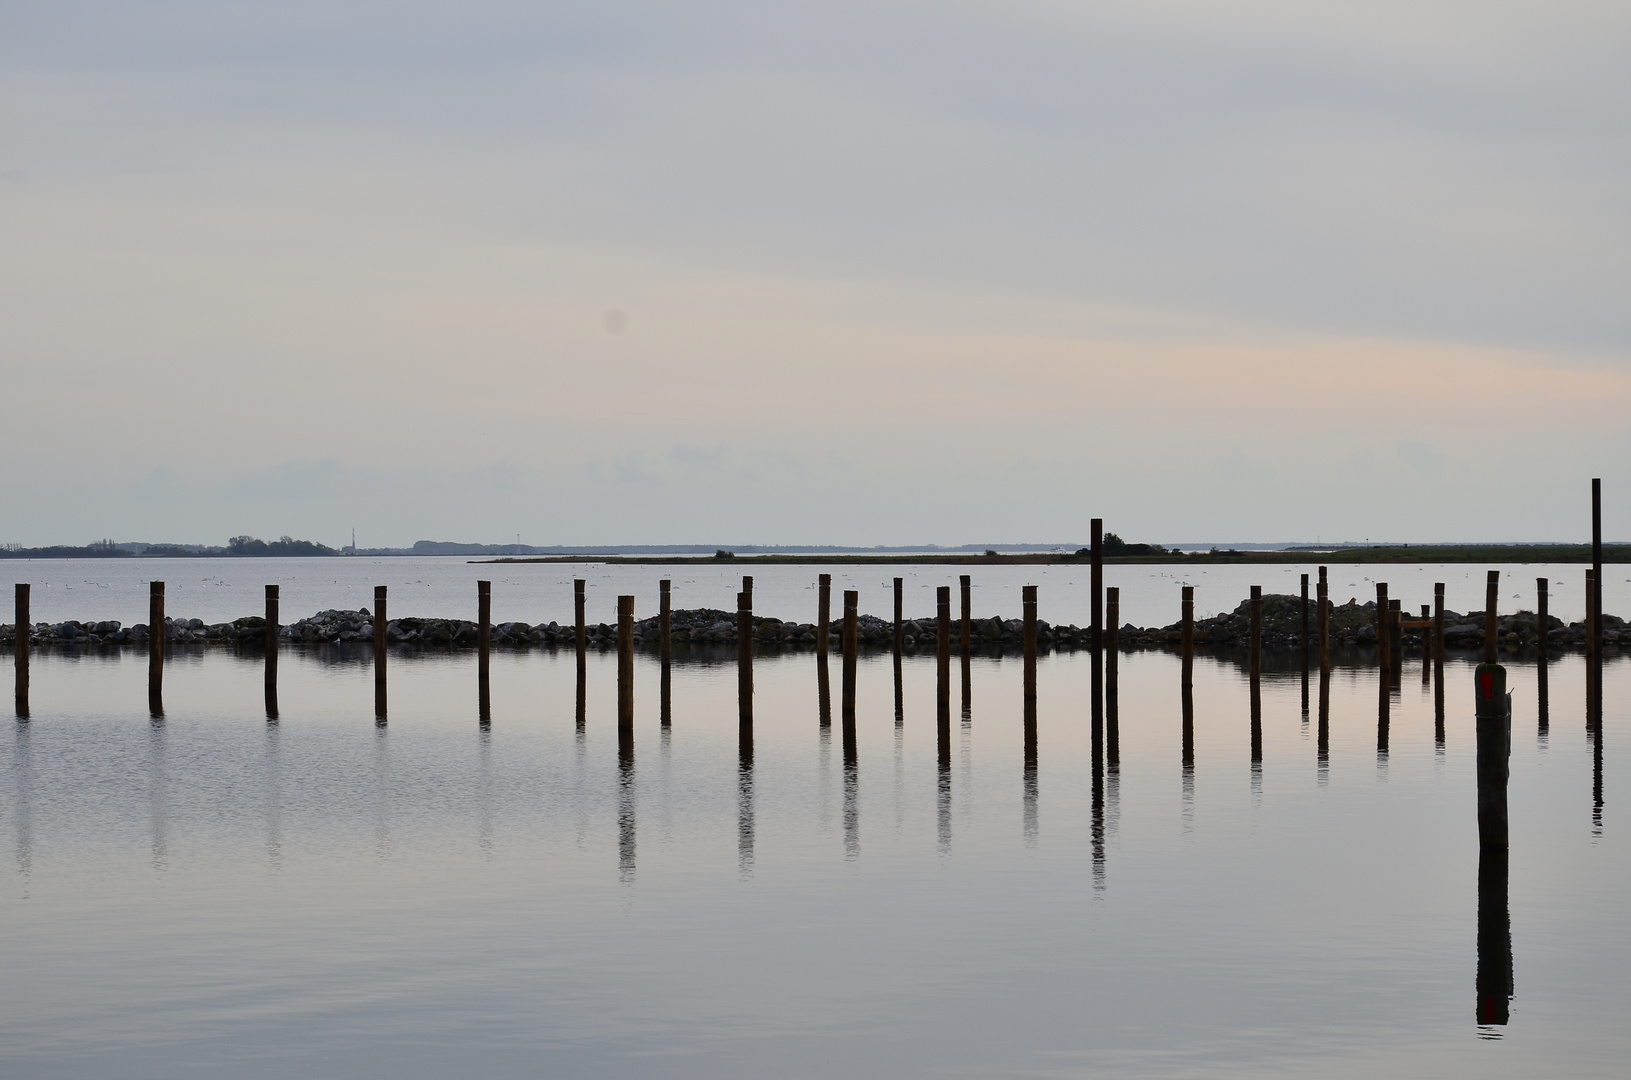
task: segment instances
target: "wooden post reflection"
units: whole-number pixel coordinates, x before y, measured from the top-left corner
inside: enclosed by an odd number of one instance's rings
[[[755,857],[754,754],[754,737],[751,725],[741,725],[739,729],[739,754],[737,799],[738,817],[738,847],[739,873],[744,877],[751,876]]]
[[[1477,961],[1475,981],[1477,1025],[1486,1028],[1506,1025],[1509,1019],[1510,1003],[1515,993],[1515,983],[1508,890],[1509,876],[1509,855],[1506,847],[1484,847],[1480,852],[1478,875]]]
[[[831,727],[831,708],[828,657],[825,651],[818,651],[816,659],[818,690],[818,710],[819,726],[824,729]],[[897,680],[897,700],[899,697]]]
[[[1319,682],[1316,745],[1317,763],[1319,776],[1323,780],[1329,760],[1329,724],[1331,672],[1322,670],[1319,675]]]
[[[620,724],[618,731],[619,758],[618,783],[619,874],[621,883],[627,885],[633,883],[636,866],[636,804],[634,739],[632,726],[625,727]]]
[[[855,717],[851,712],[843,719],[842,734],[843,776],[843,823],[846,857],[853,858],[859,854],[858,806],[858,753]]]
[[[1038,829],[1038,754],[1036,702],[1029,700],[1024,703],[1023,718],[1023,764],[1022,785],[1023,807],[1023,836],[1027,845],[1033,845],[1037,839]]]
[[[1391,691],[1391,674],[1385,669],[1379,672],[1378,693],[1377,759],[1379,764],[1385,763],[1389,749]]]

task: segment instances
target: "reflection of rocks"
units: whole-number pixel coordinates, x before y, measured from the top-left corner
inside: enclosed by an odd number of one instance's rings
[[[371,644],[374,628],[370,611],[327,610],[281,627],[281,640],[293,644]],[[35,623],[29,636],[34,645],[95,646],[144,645],[149,638],[146,624],[68,621],[56,624]],[[408,617],[387,622],[386,639],[391,648],[443,649],[475,648],[479,629],[473,621]],[[251,615],[228,623],[206,624],[197,619],[165,619],[167,642],[262,647],[265,620]],[[713,609],[691,609],[672,612],[673,642],[677,648],[735,645],[737,613]],[[576,641],[573,624],[516,622],[496,623],[491,634],[494,648],[572,647]],[[1289,650],[1300,645],[1301,597],[1272,593],[1264,596],[1264,647]],[[1249,601],[1244,601],[1233,611],[1195,622],[1197,648],[1224,651],[1249,646]],[[1375,646],[1375,604],[1351,602],[1331,608],[1332,647]],[[755,616],[754,637],[765,651],[813,649],[817,641],[815,624]],[[994,617],[975,620],[970,628],[975,649],[984,653],[1016,652],[1023,647],[1023,621]],[[1481,649],[1484,629],[1482,614],[1446,612],[1446,646],[1453,649]],[[1162,627],[1122,626],[1119,643],[1125,649],[1178,647],[1180,627],[1175,623]],[[1501,650],[1532,649],[1537,639],[1537,618],[1533,613],[1520,612],[1499,619]],[[1089,630],[1073,625],[1056,626],[1038,619],[1038,645],[1042,651],[1081,649],[1089,644]],[[904,649],[909,653],[934,653],[937,647],[937,622],[931,617],[903,622]],[[863,648],[889,648],[894,634],[891,621],[864,614],[858,618],[858,638]],[[1551,616],[1546,637],[1552,649],[1584,648],[1584,623],[1566,624]],[[1604,641],[1611,647],[1631,648],[1631,629],[1620,617],[1604,616]],[[588,645],[597,649],[616,648],[616,625],[601,623],[586,627]],[[657,616],[636,621],[633,636],[638,647],[655,650],[659,635]],[[1407,630],[1402,645],[1419,649],[1423,631]],[[830,649],[841,646],[841,620],[831,624]],[[0,646],[14,643],[14,627],[0,624]],[[960,623],[952,620],[953,650],[959,648]],[[1310,632],[1317,631],[1317,615],[1310,603]]]

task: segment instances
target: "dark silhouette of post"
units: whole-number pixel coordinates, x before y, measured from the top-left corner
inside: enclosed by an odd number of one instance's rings
[[[949,719],[950,687],[951,623],[950,586],[937,587],[937,709]]]
[[[270,584],[265,586],[264,691],[266,711],[269,718],[275,719],[278,714],[278,669],[280,634],[280,585]]]
[[[844,722],[852,722],[855,714],[856,694],[856,671],[858,647],[858,591],[846,590],[843,594],[842,663],[843,661],[841,715]]]
[[[1537,578],[1537,683],[1538,705],[1538,730],[1545,733],[1549,727],[1549,673],[1547,639],[1549,619],[1549,582],[1547,578]]]
[[[971,575],[960,575],[961,609],[961,634],[960,649],[961,655],[965,658],[970,656],[972,648]]]
[[[1484,664],[1495,665],[1498,659],[1498,607],[1499,571],[1492,570],[1487,573],[1484,642]]]
[[[738,593],[737,628],[739,721],[743,725],[751,725],[753,720],[753,657],[754,631],[751,590],[745,588]],[[744,578],[744,584],[749,585],[752,579]]]
[[[1103,600],[1103,536],[1102,519],[1094,518],[1090,520],[1090,614],[1089,635],[1090,657],[1090,712],[1093,737],[1098,738],[1101,733],[1104,713],[1103,664],[1103,623],[1104,619]]]
[[[892,650],[894,656],[899,657],[903,649],[903,579],[897,576],[893,581],[893,629]]]
[[[1249,620],[1249,676],[1254,682],[1260,677],[1263,622],[1263,606],[1261,586],[1253,585],[1250,589]]]
[[[1037,641],[1037,586],[1027,585],[1022,588],[1023,617],[1024,701],[1034,702],[1037,696],[1036,685]]]
[[[491,581],[477,580],[478,602],[478,699],[479,715],[483,723],[490,718],[490,662],[491,640]]]
[[[1515,991],[1515,985],[1509,901],[1509,850],[1503,847],[1481,847],[1478,872],[1477,958],[1475,981],[1477,1025],[1484,1027],[1503,1026],[1508,1023],[1510,1004]]]
[[[742,591],[747,594],[749,609],[751,612],[752,606],[753,580],[752,576],[744,575],[742,579]]]
[[[831,574],[820,574],[818,580],[817,652],[819,657],[825,658],[829,653],[830,622]]]
[[[666,728],[671,726],[671,682],[672,634],[671,580],[663,579],[659,581],[660,599],[659,634],[660,666],[660,726]]]
[[[1381,671],[1387,674],[1391,669],[1392,652],[1389,640],[1392,620],[1387,583],[1379,582],[1376,585],[1376,608],[1375,629],[1378,660]]]
[[[1109,766],[1119,766],[1119,636],[1120,620],[1118,587],[1107,587],[1106,600],[1104,642],[1106,746]]]
[[[1510,701],[1506,689],[1506,669],[1498,664],[1486,662],[1476,669],[1476,734],[1477,806],[1480,842],[1482,846],[1506,848],[1508,844],[1508,822],[1507,793],[1510,746]]]
[[[163,668],[166,645],[165,606],[165,583],[161,581],[151,581],[150,587],[149,638],[149,672],[148,685],[150,712],[156,716],[163,714],[162,694]]]
[[[634,713],[634,646],[633,635],[634,613],[634,597],[630,595],[619,595],[617,603],[618,622],[617,627],[618,657],[617,680],[618,724],[621,738],[624,731],[632,733]]]
[[[1593,478],[1592,483],[1592,564],[1594,577],[1591,609],[1595,620],[1591,628],[1592,640],[1591,652],[1594,657],[1601,658],[1603,641],[1602,597],[1603,567],[1602,544],[1601,478]]]
[[[1403,633],[1401,600],[1394,598],[1389,601],[1389,619],[1390,623],[1389,642],[1391,655],[1390,662],[1390,671],[1397,677],[1402,668],[1402,645]]]
[[[14,699],[17,713],[21,718],[29,715],[31,640],[30,583],[15,583],[14,649],[15,685]]]
[[[1434,590],[1435,595],[1432,633],[1433,637],[1433,653],[1435,665],[1442,665],[1444,657],[1445,615],[1445,583],[1435,583]]]
[[[1182,662],[1181,682],[1183,687],[1188,690],[1192,685],[1192,671],[1194,651],[1194,587],[1186,585],[1181,587],[1181,614],[1180,647]]]
[[[387,586],[380,585],[374,588],[373,635],[373,656],[375,691],[375,707],[376,721],[383,723],[387,716],[387,676],[386,653],[387,609]]]
[[[1330,618],[1331,612],[1326,567],[1322,566],[1318,568],[1317,602],[1318,606],[1317,618],[1318,622],[1318,648],[1319,668],[1322,674],[1330,674]]]
[[[580,672],[586,669],[587,629],[586,624],[586,581],[582,579],[574,579],[574,588],[575,638],[577,665]]]
[[[1301,576],[1300,589],[1300,628],[1299,641],[1302,659],[1302,668],[1306,672],[1309,667],[1311,647],[1309,637],[1310,622],[1309,615],[1309,575],[1304,572]]]

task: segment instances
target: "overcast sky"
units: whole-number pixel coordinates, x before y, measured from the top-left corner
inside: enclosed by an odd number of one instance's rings
[[[1589,532],[1589,477],[1604,476],[1610,537],[1631,538],[1631,4],[1165,2],[461,3],[0,0],[0,542],[82,542],[99,537],[220,543],[238,533],[393,546],[424,538],[533,543],[939,543],[1084,540],[1093,515],[1130,540],[1583,539]]]

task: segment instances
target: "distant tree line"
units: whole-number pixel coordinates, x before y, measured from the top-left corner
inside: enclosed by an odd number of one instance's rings
[[[273,557],[311,557],[340,555],[337,550],[316,542],[305,540],[296,540],[286,534],[275,541],[265,541],[246,535],[231,537],[228,543],[227,556]]]
[[[1165,555],[1169,549],[1157,544],[1143,543],[1128,543],[1113,532],[1106,532],[1102,538],[1102,546],[1105,557]],[[1091,556],[1091,548],[1082,548],[1077,551],[1077,555],[1085,558]]]

